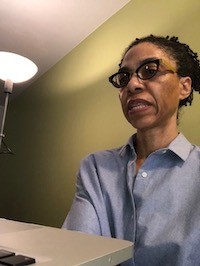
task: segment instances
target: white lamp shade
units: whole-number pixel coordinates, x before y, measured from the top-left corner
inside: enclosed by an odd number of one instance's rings
[[[3,81],[10,80],[14,83],[18,83],[29,80],[31,78],[37,73],[38,69],[36,65],[32,61],[27,58],[17,54],[9,52],[0,51],[0,79],[5,80]]]

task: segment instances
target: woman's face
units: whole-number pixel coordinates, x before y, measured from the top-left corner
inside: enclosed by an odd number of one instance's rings
[[[176,63],[170,55],[152,43],[145,42],[133,46],[125,55],[121,65],[121,69],[126,68],[134,73],[126,86],[120,89],[119,95],[123,111],[126,118],[132,125],[134,127],[139,130],[143,130],[158,127],[163,127],[168,126],[172,123],[176,124],[179,101],[187,97],[185,94],[185,88],[183,83],[186,79],[178,76],[175,72],[169,69],[176,69]],[[166,64],[160,63],[157,74],[150,79],[144,80],[139,79],[135,72],[136,69],[148,59],[162,59]]]

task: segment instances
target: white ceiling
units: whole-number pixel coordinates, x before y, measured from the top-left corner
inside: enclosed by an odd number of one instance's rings
[[[95,30],[110,17],[130,1],[131,0],[0,0],[0,51],[7,51],[14,52],[27,57],[36,63],[39,69],[38,73],[30,82],[22,83],[16,86],[15,87],[12,97],[17,95],[29,85],[32,81],[36,79],[48,70]],[[0,103],[3,94],[1,91],[0,95]],[[3,92],[1,81],[1,90]]]

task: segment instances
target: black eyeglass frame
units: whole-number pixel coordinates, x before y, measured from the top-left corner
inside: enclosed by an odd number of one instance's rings
[[[113,86],[119,89],[125,87],[129,82],[133,74],[136,73],[137,77],[142,80],[147,80],[153,78],[157,73],[159,69],[160,64],[162,64],[168,68],[168,70],[173,71],[171,72],[176,73],[176,69],[170,64],[163,59],[153,59],[151,60],[143,62],[135,71],[122,70],[124,69],[118,71],[118,72],[114,74],[109,77],[109,82],[111,82]],[[155,63],[157,67],[153,74],[145,78],[141,77],[139,74],[140,69],[150,63]],[[127,77],[125,82],[121,84],[119,84],[113,80],[118,74],[123,74],[128,75],[125,77]]]

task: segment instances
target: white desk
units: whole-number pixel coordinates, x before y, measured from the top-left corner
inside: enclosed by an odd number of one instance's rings
[[[86,234],[78,232],[32,224],[18,222],[2,219],[0,219],[0,249],[4,249],[15,252],[17,254],[21,254],[36,258],[36,263],[31,265],[39,266],[72,266],[76,265],[93,266],[105,266],[116,265],[127,260],[133,256],[133,243],[127,241]]]

